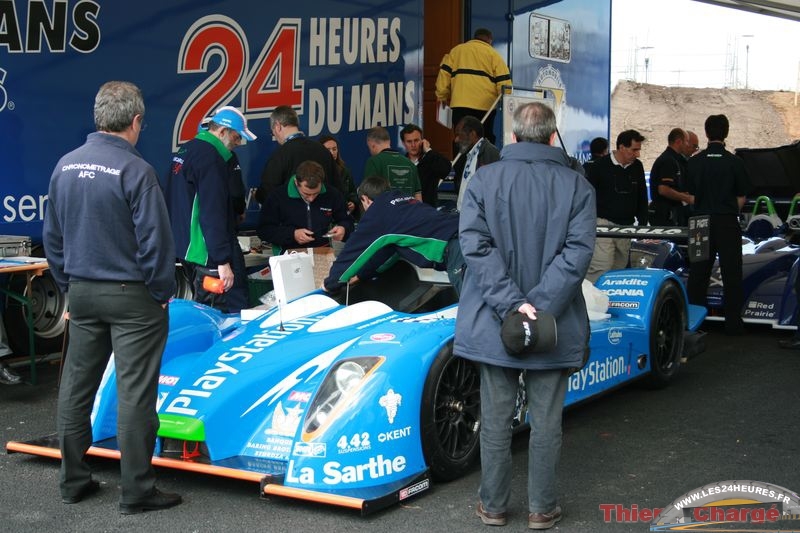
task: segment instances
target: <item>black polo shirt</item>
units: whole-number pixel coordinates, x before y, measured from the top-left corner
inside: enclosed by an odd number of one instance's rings
[[[725,214],[738,215],[740,209],[738,204],[737,197],[746,196],[752,187],[743,161],[737,156],[727,151],[721,142],[710,142],[707,148],[688,160],[687,191],[695,196],[694,214],[703,215],[707,214],[716,215]]]

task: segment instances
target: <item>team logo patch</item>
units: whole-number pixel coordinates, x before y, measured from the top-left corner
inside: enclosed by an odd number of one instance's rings
[[[386,394],[379,399],[379,405],[385,408],[389,423],[393,425],[393,423],[402,400],[402,395],[395,393],[393,389],[389,389]]]
[[[420,492],[427,490],[430,486],[430,481],[426,479],[403,489],[399,490],[399,499],[402,500],[406,499]]]

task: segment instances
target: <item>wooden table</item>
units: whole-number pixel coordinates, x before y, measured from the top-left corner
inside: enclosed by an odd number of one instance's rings
[[[44,258],[28,257],[7,257],[0,259],[0,275],[19,273],[24,273],[26,277],[25,293],[19,294],[6,287],[0,286],[0,291],[21,304],[26,314],[26,323],[28,327],[30,364],[31,376],[30,381],[33,385],[37,383],[36,366],[35,336],[33,316],[32,285],[33,278],[41,275],[50,267]]]

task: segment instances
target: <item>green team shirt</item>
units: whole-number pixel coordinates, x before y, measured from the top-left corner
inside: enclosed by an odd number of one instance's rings
[[[375,176],[382,176],[388,180],[392,189],[401,191],[411,196],[417,194],[421,194],[421,185],[416,166],[408,158],[393,150],[387,149],[369,158],[365,166],[364,177]]]

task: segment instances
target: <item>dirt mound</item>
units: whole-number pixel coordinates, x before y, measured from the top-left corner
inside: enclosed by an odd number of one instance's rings
[[[794,94],[787,92],[759,91],[740,89],[726,89],[671,87],[621,81],[612,93],[611,104],[611,145],[619,132],[631,128],[640,131],[647,139],[643,146],[641,158],[646,171],[650,170],[654,161],[666,147],[668,133],[674,126],[695,131],[700,139],[701,148],[706,142],[702,125],[708,115],[724,113],[729,119],[731,124],[727,144],[729,149],[773,147],[788,144],[800,137],[800,107],[794,106]]]

